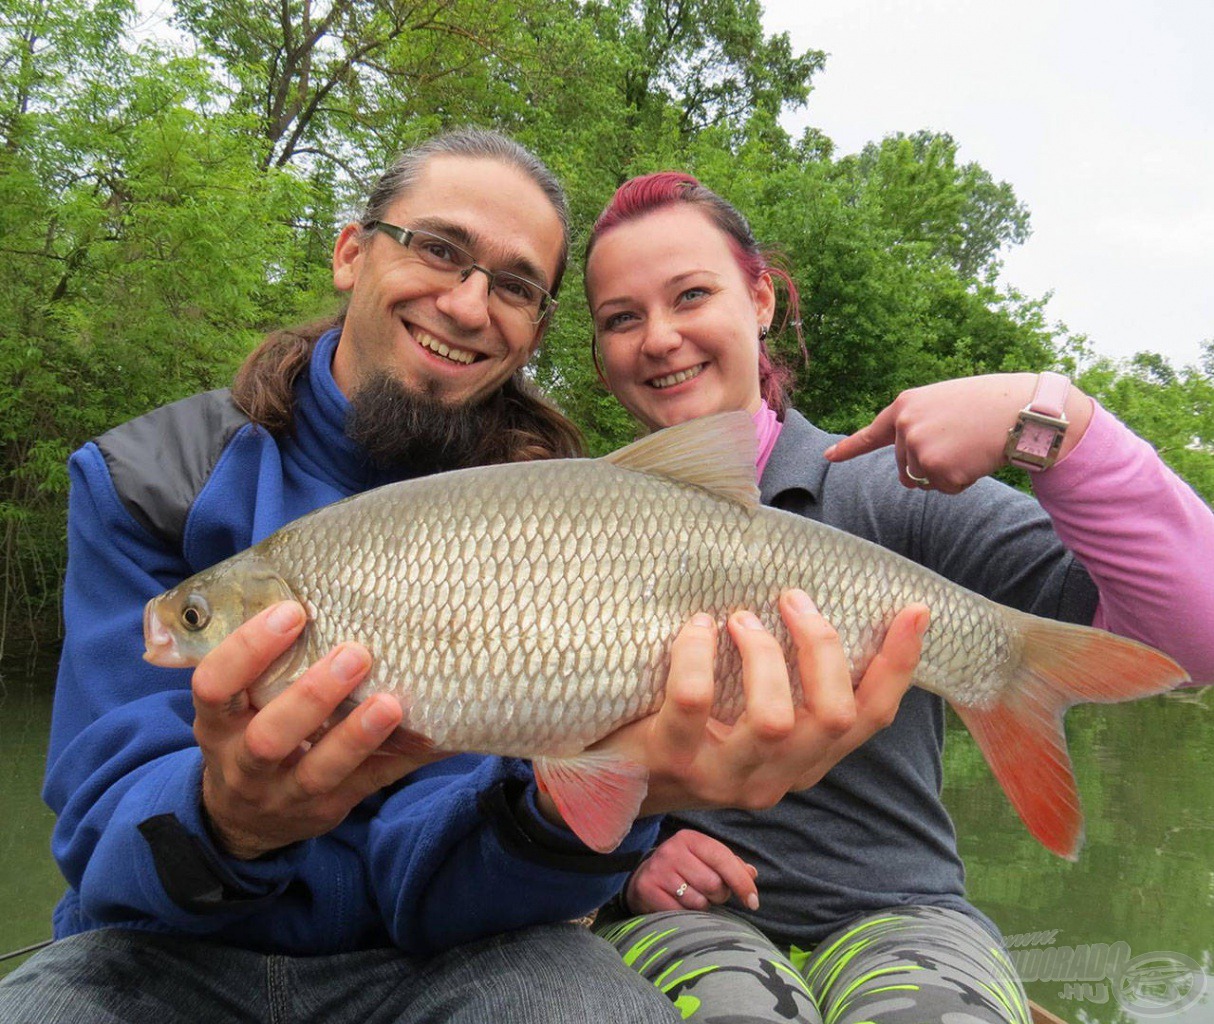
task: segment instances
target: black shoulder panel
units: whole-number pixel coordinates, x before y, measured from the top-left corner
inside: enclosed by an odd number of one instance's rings
[[[151,533],[176,548],[180,548],[189,511],[231,437],[250,420],[232,401],[230,390],[224,389],[200,394],[160,408],[118,426],[95,439],[105,459],[119,497],[131,515]]]

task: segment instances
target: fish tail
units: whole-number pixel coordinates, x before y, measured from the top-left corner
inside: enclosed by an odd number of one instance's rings
[[[1102,631],[1014,613],[1023,638],[1022,656],[1013,681],[992,706],[953,706],[973,735],[1003,789],[1031,833],[1052,852],[1073,861],[1084,840],[1082,814],[1062,721],[1067,708],[1081,702],[1113,703],[1158,694],[1189,680],[1186,672],[1169,657],[1144,644]]]

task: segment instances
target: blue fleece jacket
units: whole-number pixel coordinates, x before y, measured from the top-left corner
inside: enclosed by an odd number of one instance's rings
[[[432,953],[509,929],[579,916],[604,902],[622,885],[626,875],[585,873],[509,853],[478,807],[478,797],[505,779],[528,780],[515,811],[542,847],[590,858],[572,834],[549,825],[537,812],[529,766],[514,759],[463,754],[431,765],[362,803],[333,831],[248,863],[229,858],[212,844],[200,810],[201,755],[193,736],[189,670],[158,669],[142,661],[142,611],[146,601],[190,575],[244,548],[317,507],[386,482],[342,431],[349,405],[330,375],[337,331],[318,341],[310,366],[296,385],[296,424],[291,437],[277,439],[231,412],[224,424],[188,416],[213,448],[200,462],[198,437],[180,446],[160,429],[166,409],[128,425],[147,445],[107,445],[105,437],[83,446],[70,461],[69,558],[65,589],[66,636],[56,692],[44,798],[58,816],[51,849],[70,887],[53,915],[57,938],[99,927],[120,926],[193,935],[269,952],[321,954],[393,944],[410,953]],[[174,821],[223,888],[205,907],[169,895],[142,824]],[[180,530],[170,536],[140,509],[158,502],[177,502],[185,512]],[[658,821],[644,818],[629,833],[620,852],[646,850],[656,837]]]

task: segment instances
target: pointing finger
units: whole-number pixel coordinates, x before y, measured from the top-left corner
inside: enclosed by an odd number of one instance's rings
[[[840,462],[891,444],[895,438],[895,412],[892,404],[883,409],[871,423],[828,448],[824,454],[827,459],[833,462]]]

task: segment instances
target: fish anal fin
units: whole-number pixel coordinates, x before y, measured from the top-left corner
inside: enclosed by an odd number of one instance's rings
[[[605,752],[585,752],[569,758],[537,757],[532,760],[539,787],[550,795],[567,825],[586,845],[597,852],[608,853],[615,849],[627,834],[636,818],[647,791],[648,771],[644,766]]]
[[[750,508],[758,508],[759,493],[756,481],[757,435],[752,416],[744,411],[732,411],[699,418],[653,433],[603,458],[619,468],[662,476],[701,488]]]

